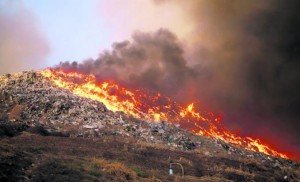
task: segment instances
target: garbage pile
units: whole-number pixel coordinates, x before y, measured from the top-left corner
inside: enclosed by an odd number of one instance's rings
[[[48,80],[44,78],[36,72],[24,72],[20,73],[3,75],[0,79],[0,98],[1,102],[0,107],[0,122],[23,123],[28,128],[44,128],[45,132],[51,133],[56,132],[60,132],[72,137],[78,137],[93,138],[102,137],[106,135],[118,135],[137,138],[148,142],[164,144],[168,146],[188,150],[194,149],[200,145],[198,137],[193,136],[189,133],[167,122],[149,122],[136,119],[119,112],[110,112],[102,103],[84,98],[79,97],[66,90],[63,90],[52,85]]]
[[[150,122],[144,121],[128,116],[121,112],[113,112],[108,110],[102,103],[77,96],[68,91],[53,86],[50,81],[41,76],[38,72],[30,71],[0,76],[0,123],[2,131],[0,129],[0,136],[5,135],[12,136],[16,133],[23,131],[27,131],[44,135],[50,135],[68,137],[78,137],[91,138],[95,139],[107,136],[116,136],[114,135],[124,136],[124,140],[129,137],[155,144],[161,144],[172,149],[187,150],[199,150],[205,155],[209,156],[218,155],[225,155],[231,157],[236,157],[259,158],[262,162],[269,161],[273,161],[275,165],[282,165],[284,159],[278,159],[259,153],[240,149],[218,140],[209,139],[202,136],[196,136],[191,133],[180,128],[181,127],[165,121],[157,122]]]

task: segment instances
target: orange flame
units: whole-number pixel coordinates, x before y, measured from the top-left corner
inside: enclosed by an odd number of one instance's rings
[[[101,102],[111,111],[120,111],[137,118],[150,121],[166,121],[179,124],[184,128],[188,129],[196,134],[222,140],[229,143],[254,151],[277,157],[288,158],[287,154],[277,151],[265,143],[258,139],[254,139],[250,137],[241,137],[226,129],[221,124],[222,118],[210,112],[198,111],[195,107],[194,103],[189,104],[186,108],[167,97],[163,97],[160,93],[152,94],[149,92],[142,90],[130,90],[110,81],[102,82],[98,82],[94,76],[73,72],[66,72],[59,70],[46,69],[40,72],[42,75],[50,80],[58,87],[66,89],[81,97],[87,98]]]

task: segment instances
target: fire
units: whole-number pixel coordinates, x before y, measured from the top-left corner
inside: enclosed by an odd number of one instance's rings
[[[98,82],[94,75],[89,75],[73,72],[66,72],[58,70],[47,69],[39,72],[45,77],[52,81],[56,86],[68,90],[81,97],[87,98],[101,102],[111,111],[121,111],[134,117],[149,121],[166,121],[179,124],[184,128],[190,130],[196,134],[222,140],[229,143],[254,151],[278,157],[288,158],[287,154],[282,153],[277,151],[265,143],[258,139],[254,139],[250,137],[241,137],[222,126],[222,117],[211,112],[201,111],[197,110],[193,102],[186,106],[183,106],[167,97],[162,96],[160,93],[153,93],[142,90],[130,90],[120,86],[116,83],[110,81]]]

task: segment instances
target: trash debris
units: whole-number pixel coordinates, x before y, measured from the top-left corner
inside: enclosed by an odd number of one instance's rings
[[[0,124],[2,124],[4,129],[0,131],[0,136],[5,136],[9,135],[14,136],[23,131],[26,131],[47,136],[51,135],[69,137],[100,138],[106,136],[124,136],[124,140],[128,137],[151,143],[164,145],[169,148],[181,150],[195,150],[205,148],[204,155],[210,157],[216,154],[229,155],[233,157],[236,155],[251,158],[260,159],[265,164],[273,164],[269,166],[278,167],[283,166],[282,162],[273,157],[251,151],[240,149],[232,145],[216,139],[212,140],[202,136],[197,136],[185,130],[181,129],[179,124],[175,123],[162,122],[151,122],[139,120],[126,115],[121,112],[113,112],[108,110],[102,103],[74,95],[70,91],[55,87],[51,82],[43,77],[39,73],[31,72],[22,72],[14,74],[8,74],[0,77]],[[285,165],[293,165],[293,163],[289,163],[285,161]]]

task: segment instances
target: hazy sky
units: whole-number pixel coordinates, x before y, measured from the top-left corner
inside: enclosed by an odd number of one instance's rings
[[[180,39],[183,44],[188,36],[193,30],[193,24],[185,11],[185,7],[177,4],[157,3],[153,0],[84,0],[53,0],[49,1],[31,0],[0,0],[0,9],[5,16],[3,19],[10,23],[12,18],[18,24],[13,26],[6,23],[7,29],[11,34],[1,34],[11,40],[20,35],[20,31],[14,30],[23,30],[25,26],[21,23],[18,27],[19,22],[24,22],[24,24],[30,26],[34,31],[30,30],[22,37],[28,37],[35,38],[38,31],[41,41],[31,43],[35,45],[47,44],[48,49],[42,53],[43,59],[41,56],[37,58],[32,55],[26,57],[39,63],[41,64],[31,64],[25,65],[25,59],[17,57],[7,53],[7,49],[5,49],[6,54],[3,59],[15,59],[16,64],[20,65],[22,61],[25,66],[18,69],[8,69],[7,72],[18,71],[26,69],[32,69],[41,68],[44,66],[52,66],[62,61],[79,61],[90,58],[96,58],[101,51],[111,48],[112,43],[130,38],[133,32],[137,30],[149,32],[158,30],[160,28],[167,28],[172,30]],[[26,41],[21,41],[20,48],[24,52],[31,52],[36,48],[28,49]],[[31,18],[25,17],[29,13]],[[13,44],[19,44],[20,37],[18,41]],[[6,18],[8,13],[11,18]],[[24,14],[19,13],[26,11]],[[14,54],[17,51],[13,50]]]
[[[110,48],[112,43],[116,41],[121,41],[129,38],[134,30],[150,31],[154,31],[162,27],[170,28],[178,30],[177,34],[181,35],[188,31],[188,28],[184,28],[182,25],[187,22],[178,10],[180,8],[170,5],[157,6],[157,4],[150,0],[133,0],[129,1],[117,0],[106,1],[108,0],[53,0],[49,1],[29,0],[23,0],[24,7],[32,12],[35,17],[40,29],[44,34],[49,43],[51,49],[46,59],[48,66],[67,60],[72,61],[74,60],[79,61],[91,57],[95,58],[102,50]],[[175,19],[177,21],[170,21]]]
[[[84,1],[80,0],[53,0],[49,1],[29,0],[24,0],[25,7],[29,10],[33,12],[39,24],[41,29],[45,34],[46,37],[49,42],[51,50],[49,55],[47,58],[47,65],[51,65],[56,64],[60,61],[71,60],[80,60],[91,57],[96,57],[102,49],[109,47],[112,40],[112,36],[110,28],[104,26],[102,17],[96,12],[99,7],[99,1],[93,0],[88,0]]]

